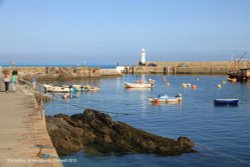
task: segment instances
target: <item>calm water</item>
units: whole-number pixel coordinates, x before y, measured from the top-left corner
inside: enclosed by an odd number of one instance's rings
[[[180,136],[188,136],[197,144],[196,149],[200,152],[193,154],[184,154],[180,156],[162,157],[153,155],[137,154],[130,154],[122,156],[91,156],[81,152],[66,157],[62,157],[62,159],[76,158],[78,163],[68,162],[63,163],[67,166],[101,167],[105,166],[114,167],[137,166],[153,167],[168,166],[220,166],[250,166],[250,84],[231,83],[227,82],[223,84],[221,89],[217,89],[217,84],[221,84],[223,80],[226,80],[226,76],[167,76],[167,81],[171,84],[168,88],[163,81],[163,76],[159,75],[128,75],[119,78],[97,79],[93,79],[81,81],[58,83],[53,84],[89,84],[98,86],[102,89],[99,93],[84,92],[78,93],[78,98],[69,99],[65,102],[60,95],[54,95],[55,100],[46,104],[45,109],[46,113],[50,115],[61,113],[69,114],[73,114],[81,112],[86,108],[91,108],[103,111],[109,113],[116,120],[122,121],[155,134],[176,139]],[[162,93],[167,93],[170,97],[182,92],[183,98],[182,104],[173,104],[151,105],[148,101],[148,97],[155,96]],[[156,81],[154,89],[139,90],[133,89],[124,89],[123,82],[132,82],[142,78],[148,79],[151,78]],[[240,105],[236,107],[217,107],[213,105],[213,98],[240,98]],[[198,85],[196,90],[182,88],[183,81]],[[129,115],[121,115],[125,113]]]

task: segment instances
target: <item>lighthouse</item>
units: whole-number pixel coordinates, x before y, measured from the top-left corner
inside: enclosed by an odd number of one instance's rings
[[[141,63],[144,64],[146,63],[146,58],[145,57],[146,55],[145,50],[146,49],[142,48],[141,53]]]

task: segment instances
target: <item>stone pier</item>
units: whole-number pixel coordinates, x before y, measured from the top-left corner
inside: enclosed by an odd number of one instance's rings
[[[10,71],[17,70],[18,72],[19,77],[23,77],[23,79],[30,80],[34,77],[38,80],[75,80],[89,78],[113,77],[122,76],[122,73],[115,69],[105,69],[85,67],[8,67],[7,69]]]
[[[7,93],[3,91],[4,89],[4,85],[0,83],[0,151],[0,167],[61,167],[62,164],[48,134],[45,123],[45,119],[42,117],[38,106],[36,106],[36,101],[32,92],[20,86],[17,87],[17,92],[13,93],[11,92]]]
[[[162,74],[166,75],[171,74],[206,74],[210,75],[217,74],[226,74],[233,68],[234,64],[231,62],[147,62],[146,64],[142,66],[138,65],[132,66],[127,66],[123,72],[126,74]],[[250,67],[250,63],[246,64],[247,63],[238,63],[237,67],[238,69],[248,67]]]

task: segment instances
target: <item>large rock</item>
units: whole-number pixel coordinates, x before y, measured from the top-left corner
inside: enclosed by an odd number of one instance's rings
[[[65,155],[79,151],[83,148],[86,152],[106,154],[109,153],[122,154],[130,152],[141,153],[151,153],[161,155],[178,155],[184,153],[191,152],[195,152],[192,148],[194,145],[191,140],[186,137],[179,137],[177,141],[175,140],[158,136],[133,127],[127,124],[120,122],[112,121],[112,118],[108,115],[91,109],[87,109],[83,114],[78,114],[70,116],[61,114],[54,116],[49,116],[46,118],[47,126],[48,131],[51,137],[53,143],[57,150],[60,155]]]

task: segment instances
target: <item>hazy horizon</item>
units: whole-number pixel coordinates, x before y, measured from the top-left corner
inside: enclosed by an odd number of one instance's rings
[[[206,0],[202,1],[196,0],[189,0],[185,1],[181,0],[172,1],[168,0],[150,0],[146,1],[140,0],[134,1],[130,0],[122,1],[106,0],[100,1],[76,0],[72,1],[56,0],[45,0],[41,1],[25,0],[20,1],[16,0],[0,0],[0,64],[6,64],[11,60],[16,62],[16,64],[81,64],[85,61],[88,64],[134,64],[140,60],[140,52],[142,48],[146,49],[146,61],[230,61],[232,55],[239,57],[250,50],[250,1],[246,0]]]

